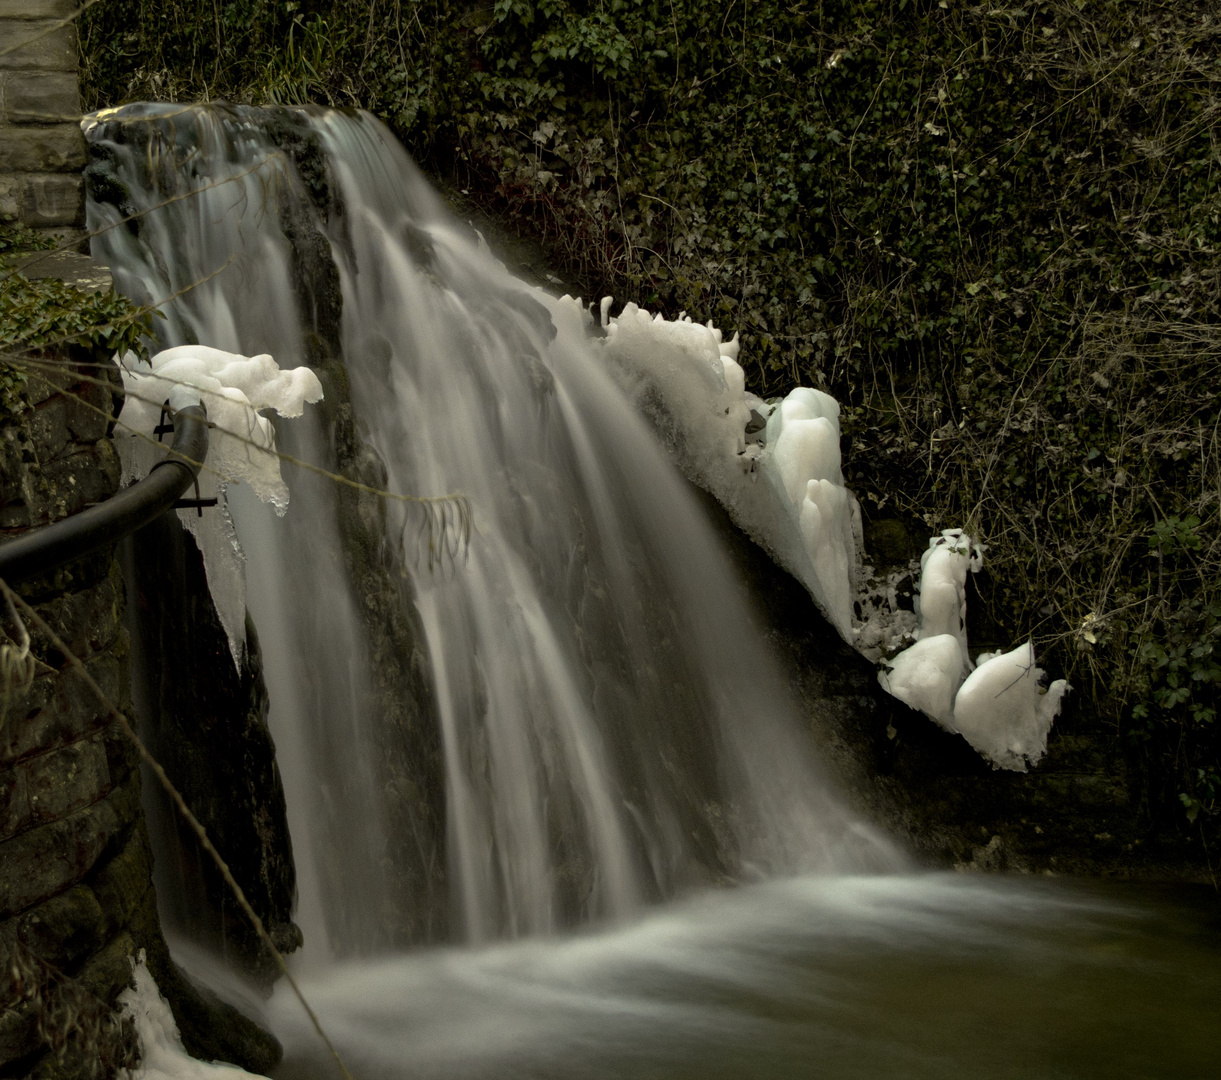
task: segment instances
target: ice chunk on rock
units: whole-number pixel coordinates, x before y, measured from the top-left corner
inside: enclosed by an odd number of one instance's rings
[[[1026,772],[1027,764],[1037,762],[1046,751],[1048,734],[1069,686],[1065,680],[1055,680],[1044,693],[1039,686],[1044,672],[1036,667],[1033,644],[1029,641],[1010,652],[980,656],[978,665],[958,690],[953,709],[953,727],[980,753],[997,767]]]
[[[240,666],[245,637],[245,584],[243,556],[225,504],[225,486],[231,481],[246,482],[261,500],[271,503],[280,515],[288,508],[289,491],[281,476],[272,423],[258,411],[269,408],[286,417],[300,416],[306,403],[318,402],[324,393],[316,374],[306,367],[281,370],[271,355],[243,356],[204,346],[190,345],[163,350],[145,364],[129,353],[120,363],[126,396],[115,434],[126,483],[142,478],[165,456],[166,446],[153,438],[165,404],[171,411],[202,403],[207,413],[210,428],[208,457],[199,479],[200,496],[218,498],[218,506],[199,515],[193,510],[179,510],[180,521],[193,535],[202,554],[210,591],[236,665]]]
[[[955,694],[962,682],[966,667],[966,657],[956,636],[950,633],[921,639],[882,666],[878,676],[879,682],[886,692],[936,720],[953,731]]]
[[[968,571],[977,572],[982,565],[982,555],[969,536],[958,529],[952,529],[930,539],[928,548],[922,556],[918,603],[921,638],[952,634],[959,640],[963,653],[967,656],[966,621],[966,578]]]
[[[141,1061],[139,1067],[130,1075],[132,1080],[246,1080],[259,1076],[231,1065],[199,1061],[187,1054],[169,1004],[162,995],[146,965],[144,952],[140,951],[138,959],[132,959],[133,972],[132,984],[119,995],[118,1004],[121,1014],[131,1020],[139,1043]]]

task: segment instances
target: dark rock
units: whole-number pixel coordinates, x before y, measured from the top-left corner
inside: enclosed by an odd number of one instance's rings
[[[295,892],[295,873],[275,750],[266,722],[268,702],[254,627],[247,622],[247,644],[240,671],[234,665],[228,641],[214,609],[198,547],[172,514],[131,536],[128,561],[134,632],[140,638],[142,658],[136,694],[145,741],[208,834],[271,935],[287,953],[300,945],[300,933],[290,918]],[[167,920],[177,931],[226,955],[240,969],[269,985],[280,973],[209,856],[158,786],[150,790],[147,805],[156,806],[157,836],[173,853],[159,869],[158,881]]]
[[[150,960],[150,967],[161,991],[169,999],[186,1051],[200,1060],[229,1062],[256,1074],[268,1074],[282,1058],[283,1050],[277,1039],[258,1024],[207,989],[194,983],[172,962],[155,971]]]
[[[876,681],[876,670],[830,628],[804,589],[736,528],[716,502],[701,492],[710,517],[726,541],[738,571],[756,601],[759,621],[809,718],[822,752],[854,803],[926,865],[964,870],[1038,872],[1208,880],[1208,868],[1143,813],[1127,782],[1125,764],[1104,730],[1093,730],[1072,699],[1052,731],[1046,756],[1026,774],[992,769],[960,736],[951,734],[882,692]]]
[[[865,559],[872,563],[876,570],[907,565],[911,560],[920,556],[923,550],[923,541],[918,539],[906,522],[892,518],[878,518],[865,515],[863,521]]]
[[[138,775],[94,804],[55,821],[28,830],[0,844],[0,918],[9,916],[81,880],[89,871],[123,824],[134,820],[139,804]]]

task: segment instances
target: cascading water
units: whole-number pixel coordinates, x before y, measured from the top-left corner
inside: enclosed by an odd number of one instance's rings
[[[1209,916],[1178,898],[1116,904],[1109,895],[1039,883],[904,874],[843,876],[901,863],[831,795],[722,557],[686,489],[594,361],[579,310],[517,283],[446,215],[401,151],[372,118],[319,111],[137,106],[100,115],[92,124],[90,228],[108,228],[93,242],[127,294],[162,307],[164,344],[197,342],[316,368],[328,397],[303,418],[279,425],[280,448],[366,486],[362,490],[286,464],[293,503],[284,519],[235,488],[230,501],[248,561],[250,609],[259,631],[301,888],[297,916],[308,944],[297,974],[354,1076],[488,1080],[851,1077],[1005,1078],[1196,1077],[1215,1072],[1215,1002],[1221,983]],[[422,495],[460,494],[471,500],[474,528],[468,556],[433,560],[427,550],[427,518],[369,493],[369,487]],[[277,1078],[334,1076],[334,1065],[291,996],[276,993],[268,1017],[287,1048]],[[706,883],[810,870],[824,873],[690,897],[614,924],[637,905]],[[187,1061],[146,1024],[149,1076],[216,1076]],[[509,936],[523,941],[395,954],[388,945]],[[537,933],[601,918],[600,931],[564,937]]]
[[[474,941],[616,916],[693,884],[784,872],[894,867],[897,858],[831,795],[724,560],[683,483],[596,363],[577,311],[519,283],[448,216],[393,139],[372,117],[323,111],[138,106],[103,114],[89,127],[94,156],[90,228],[97,230],[139,211],[135,224],[110,228],[93,242],[125,293],[164,309],[163,344],[199,343],[318,367],[330,404],[323,423],[295,422],[281,427],[282,449],[332,468],[346,455],[391,492],[466,496],[474,514],[469,552],[441,563],[413,557],[419,512],[391,505],[372,556],[411,581],[378,598],[353,587],[352,513],[382,526],[380,507],[355,506],[327,480],[289,468],[293,507],[282,521],[237,495],[232,504],[250,572],[249,602],[261,639],[301,879],[300,921],[309,947],[364,952],[396,936],[398,869],[437,881],[442,853],[458,937]],[[420,824],[405,856],[392,801],[427,798],[427,778],[389,775],[383,765],[401,734],[386,718],[386,656],[371,664],[370,626],[385,618],[414,621],[444,777],[444,839]]]

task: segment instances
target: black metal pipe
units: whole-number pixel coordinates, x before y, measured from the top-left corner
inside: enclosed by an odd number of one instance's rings
[[[0,546],[0,576],[11,583],[47,572],[122,538],[148,524],[173,507],[181,495],[195,482],[208,450],[208,428],[203,406],[189,406],[174,413],[174,439],[168,456],[154,467],[147,477],[103,502],[57,522],[30,531]]]

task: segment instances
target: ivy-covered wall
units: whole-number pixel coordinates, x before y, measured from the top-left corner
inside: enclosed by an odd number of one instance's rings
[[[751,389],[772,395],[800,382],[827,387],[844,402],[846,474],[863,501],[869,542],[962,524],[990,547],[973,610],[975,640],[1012,642],[1032,634],[1044,662],[1078,689],[1062,725],[1119,748],[1137,768],[1149,812],[1204,839],[1221,823],[1221,742],[1217,734],[1221,593],[1218,294],[1221,5],[1183,0],[1037,0],[1011,7],[947,0],[772,0],[662,4],[649,0],[498,0],[490,7],[449,0],[220,0],[207,8],[174,0],[101,0],[82,21],[85,98],[94,107],[138,98],[324,102],[368,107],[389,121],[420,159],[467,201],[548,242],[556,268],[594,297],[604,292],[742,331]]]

